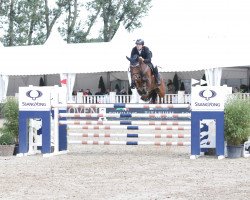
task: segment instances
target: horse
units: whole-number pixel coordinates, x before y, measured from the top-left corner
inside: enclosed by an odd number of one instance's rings
[[[135,81],[136,88],[138,93],[143,101],[149,101],[153,104],[157,103],[157,94],[162,99],[165,95],[166,88],[163,80],[161,76],[161,82],[160,86],[158,86],[154,75],[150,67],[145,63],[144,63],[142,58],[137,56],[131,58],[127,57],[126,57],[130,62],[130,71],[132,80]]]

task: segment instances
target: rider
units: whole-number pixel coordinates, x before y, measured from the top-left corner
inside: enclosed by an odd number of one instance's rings
[[[156,79],[157,85],[160,85],[161,83],[160,76],[158,72],[158,68],[153,66],[153,64],[151,62],[152,54],[148,47],[146,46],[144,46],[144,40],[142,39],[137,39],[135,44],[136,44],[135,48],[134,46],[131,52],[131,58],[136,55],[142,58],[143,62],[149,65],[154,74]],[[131,83],[131,87],[132,89],[135,88],[135,81],[132,80]]]

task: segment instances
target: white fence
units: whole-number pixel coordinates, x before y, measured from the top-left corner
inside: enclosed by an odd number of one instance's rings
[[[233,93],[232,95],[237,97],[238,98],[245,99],[249,99],[250,101],[250,93]]]
[[[112,97],[109,95],[83,95],[82,93],[78,93],[74,100],[75,103],[130,103],[130,101],[132,97],[132,95],[114,95],[114,97]],[[166,94],[161,100],[162,102],[167,104],[180,103],[187,103],[187,104],[191,102],[191,94]],[[233,95],[239,97],[237,98],[246,99],[250,99],[250,93],[235,93],[231,95]],[[158,100],[159,102],[159,97]]]
[[[84,95],[81,93],[77,93],[77,96],[75,96],[74,101],[76,103],[130,103],[132,96],[133,95]],[[176,94],[166,94],[164,98],[161,98],[161,102],[164,103],[170,104],[175,103],[190,103],[190,94],[184,94],[180,95]],[[158,100],[159,102],[159,97]]]

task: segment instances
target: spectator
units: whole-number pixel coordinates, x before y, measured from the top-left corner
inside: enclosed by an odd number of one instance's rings
[[[86,91],[82,94],[85,95],[92,95],[91,91],[89,90],[91,89],[86,89]]]
[[[167,88],[167,93],[172,94],[173,94],[174,88],[173,83],[171,79],[168,79]]]
[[[238,93],[239,92],[239,88],[237,86],[233,88],[232,93]]]

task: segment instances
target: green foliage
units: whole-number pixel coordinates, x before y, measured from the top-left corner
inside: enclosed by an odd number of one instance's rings
[[[6,102],[4,102],[2,109],[2,111],[1,111],[3,115],[4,121],[3,127],[0,130],[0,136],[1,134],[0,141],[1,142],[0,144],[7,144],[11,143],[12,144],[17,143],[18,133],[18,103],[17,99],[13,98],[7,98]]]
[[[115,87],[116,91],[119,92],[120,92],[120,88],[118,84],[116,84]]]
[[[250,101],[236,98],[234,98],[228,100],[225,105],[225,128],[224,126],[225,138],[226,140],[229,145],[239,145],[243,143],[247,140],[250,135]]]
[[[180,91],[185,91],[185,86],[183,82],[181,82]]]
[[[39,86],[45,86],[45,82],[43,78],[44,77],[40,77],[39,84]]]
[[[174,90],[176,94],[179,89],[179,79],[177,73],[175,73],[173,80]]]
[[[98,88],[101,89],[101,92],[104,93],[106,92],[105,84],[104,83],[102,75],[99,80]]]
[[[0,145],[10,145],[15,144],[15,139],[12,134],[8,133],[4,133],[4,134],[0,136]]]
[[[128,31],[131,31],[142,26],[141,20],[147,15],[150,8],[152,0],[126,0],[122,1],[118,0],[91,0],[87,1],[81,0],[53,0],[50,1],[55,3],[49,4],[50,0],[20,0],[16,1],[0,1],[0,14],[1,18],[0,23],[0,27],[4,27],[4,36],[1,42],[6,46],[31,45],[43,44],[49,36],[53,27],[60,16],[68,16],[60,20],[59,29],[65,40],[69,43],[94,42],[106,42],[111,40],[117,31],[120,25],[123,24]],[[100,35],[95,38],[89,38],[90,35],[96,24],[102,20],[102,26],[99,30]],[[82,10],[85,6],[86,10]],[[86,15],[86,19],[82,17]]]

